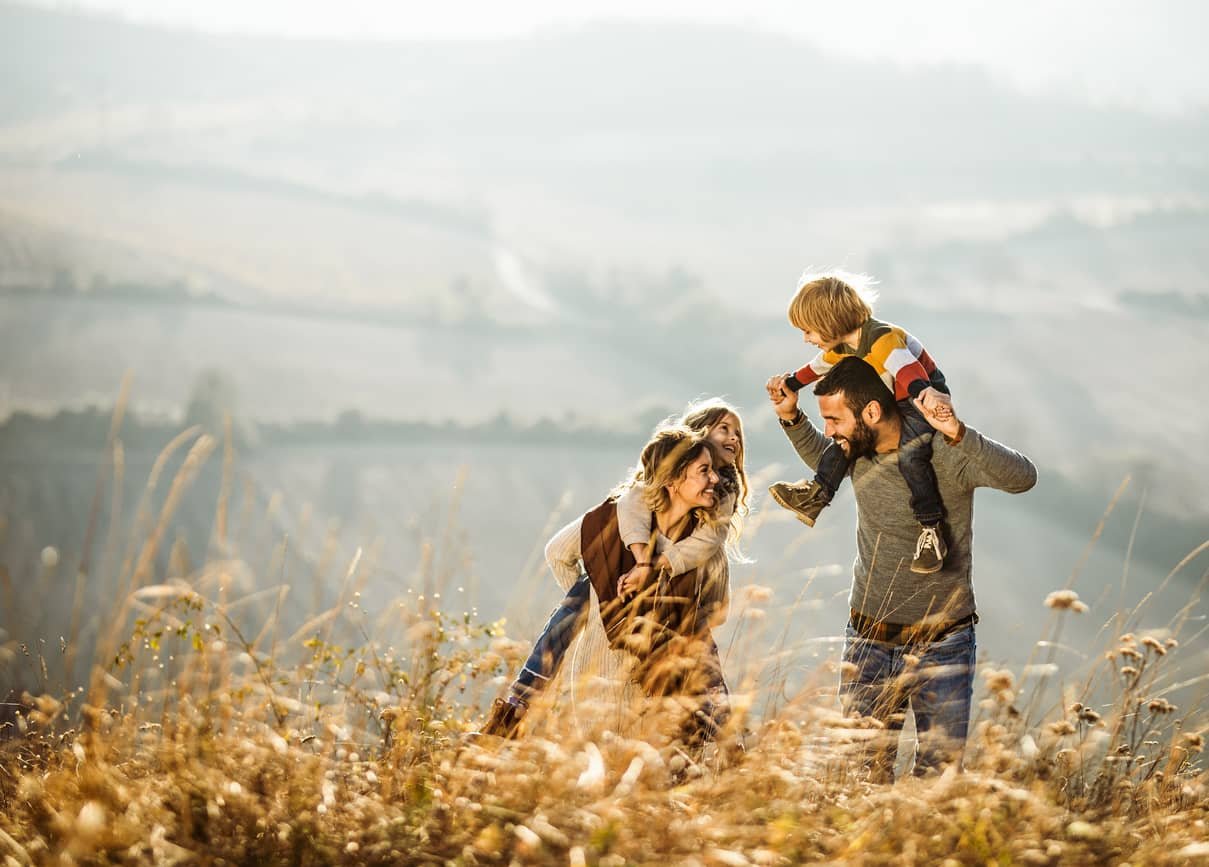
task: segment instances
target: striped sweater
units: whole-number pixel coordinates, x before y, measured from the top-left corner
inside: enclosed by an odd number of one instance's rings
[[[874,367],[897,401],[917,397],[925,388],[932,387],[944,393],[949,393],[944,376],[920,341],[898,326],[869,318],[861,326],[858,344],[855,349],[845,344],[819,353],[812,361],[786,378],[785,385],[796,392],[819,379],[844,357],[854,355],[861,358]]]

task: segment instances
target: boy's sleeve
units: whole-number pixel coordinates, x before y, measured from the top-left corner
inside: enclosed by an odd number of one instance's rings
[[[562,590],[569,590],[582,573],[580,543],[582,520],[580,516],[557,532],[547,543],[545,549],[545,559],[556,581]]]
[[[730,519],[734,511],[735,497],[728,497],[719,505],[716,523],[708,524],[701,521],[691,535],[665,548],[662,553],[668,560],[672,574],[677,575],[703,566],[723,548],[729,528]]]
[[[645,485],[640,482],[633,485],[621,495],[617,502],[618,527],[623,545],[627,547],[636,543],[646,543],[650,542],[651,522],[651,511],[644,501]]]
[[[1030,490],[1036,483],[1038,476],[1036,467],[1028,457],[981,434],[966,425],[956,444],[943,437],[933,437],[934,448],[955,448],[966,460],[959,476],[971,490],[976,487],[988,487],[1011,493],[1020,493]]]
[[[819,431],[805,414],[799,410],[799,416],[793,425],[780,425],[803,462],[813,470],[817,470],[822,454],[830,442],[829,438]]]
[[[906,394],[915,399],[927,387],[935,387],[947,393],[943,376],[921,342],[901,328],[894,326],[875,341],[866,359],[875,366],[885,369],[894,380],[896,398]]]
[[[806,365],[786,377],[785,385],[796,393],[806,386],[818,380],[832,368],[833,362],[828,360],[825,353],[820,353]]]

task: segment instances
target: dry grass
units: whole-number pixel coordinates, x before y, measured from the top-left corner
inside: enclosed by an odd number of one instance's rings
[[[156,578],[157,553],[174,503],[215,443],[192,433],[173,446],[187,451],[159,519],[139,522],[148,531],[117,572],[110,629],[99,632],[87,688],[51,690],[44,657],[9,640],[0,661],[8,680],[43,685],[14,703],[0,740],[0,855],[6,863],[349,863],[787,864],[809,862],[889,864],[1016,864],[1184,863],[1209,856],[1209,779],[1203,765],[1204,707],[1173,707],[1179,622],[1164,636],[1119,631],[1095,666],[1059,687],[1023,689],[1021,673],[985,668],[976,691],[977,713],[964,771],[878,786],[863,779],[853,758],[877,728],[843,719],[832,708],[835,672],[822,666],[808,689],[759,718],[747,709],[768,707],[753,690],[737,689],[731,740],[746,728],[747,752],[690,766],[661,733],[657,707],[623,723],[586,700],[571,715],[565,693],[553,696],[529,738],[487,745],[464,737],[503,675],[515,670],[525,647],[470,612],[449,613],[436,598],[411,595],[373,612],[359,602],[360,552],[345,568],[335,606],[287,626],[280,585],[255,580],[248,565],[229,552],[172,581]],[[1081,608],[1072,591],[1050,597],[1050,638]]]

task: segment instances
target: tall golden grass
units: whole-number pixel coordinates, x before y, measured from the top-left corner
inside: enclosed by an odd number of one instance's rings
[[[466,738],[503,676],[515,670],[527,648],[475,614],[442,608],[444,587],[430,575],[424,589],[369,611],[358,592],[367,557],[359,550],[343,568],[335,604],[292,624],[283,614],[280,547],[257,577],[228,534],[231,450],[228,444],[212,556],[196,569],[178,547],[164,552],[173,511],[217,441],[192,429],[168,444],[147,485],[146,503],[177,453],[184,452],[158,515],[140,507],[131,541],[111,526],[101,559],[115,564],[110,577],[91,573],[87,552],[77,572],[73,607],[46,634],[65,631],[57,662],[35,636],[15,637],[58,564],[46,557],[39,582],[19,590],[5,577],[0,664],[8,682],[32,686],[7,703],[0,743],[0,855],[6,863],[346,863],[785,864],[819,862],[885,864],[1177,864],[1209,856],[1209,781],[1202,761],[1204,707],[1175,707],[1168,698],[1200,677],[1175,678],[1183,618],[1161,635],[1131,631],[1124,611],[1094,666],[1056,678],[1054,659],[1032,660],[1026,671],[983,668],[964,769],[880,786],[862,776],[856,757],[878,730],[875,722],[844,719],[834,708],[835,662],[821,664],[794,697],[759,702],[756,681],[783,687],[782,662],[771,661],[737,684],[727,744],[746,739],[746,753],[721,749],[692,766],[661,731],[658,707],[636,707],[626,718],[586,696],[571,710],[564,690],[533,709],[529,735],[512,743]],[[83,636],[82,582],[106,580],[115,589],[91,636]],[[1050,621],[1040,647],[1056,645],[1062,622],[1084,607],[1073,590],[1060,589],[1047,599]],[[87,677],[74,687],[70,659],[84,653],[93,660]],[[115,420],[107,466],[120,476],[123,458]],[[741,606],[767,597],[761,588],[747,588]],[[98,483],[90,528],[104,498]]]

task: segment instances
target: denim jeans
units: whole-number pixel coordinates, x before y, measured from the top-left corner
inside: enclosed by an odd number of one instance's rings
[[[932,440],[924,434],[931,434],[935,431],[909,398],[897,403],[902,424],[899,451],[899,469],[909,489],[912,512],[920,524],[930,526],[940,523],[944,516],[943,507],[934,470],[932,466]],[[832,442],[825,449],[818,464],[815,480],[826,493],[828,501],[834,496],[850,468],[850,460],[837,443]]]
[[[515,680],[510,690],[510,697],[526,703],[532,695],[542,690],[558,671],[567,652],[586,622],[591,596],[591,581],[585,573],[578,578],[552,613],[535,643],[530,655]]]
[[[846,716],[871,717],[885,724],[884,737],[870,741],[865,760],[874,780],[892,781],[899,737],[909,704],[914,717],[917,745],[913,774],[920,776],[947,763],[959,763],[968,731],[976,648],[974,625],[965,626],[929,643],[901,645],[862,638],[850,623],[846,629],[840,690],[840,697]]]

